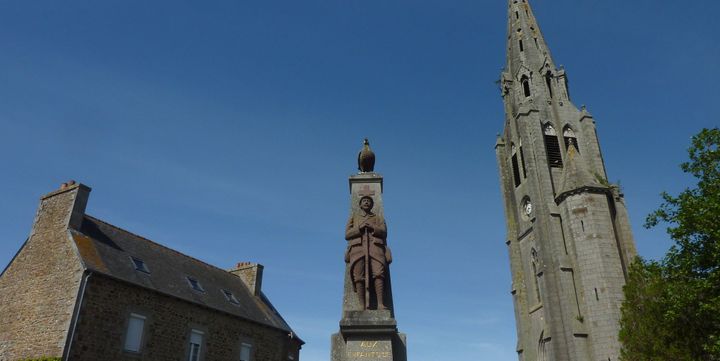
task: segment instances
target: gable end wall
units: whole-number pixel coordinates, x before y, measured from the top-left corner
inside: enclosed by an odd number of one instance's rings
[[[71,240],[67,227],[74,207],[78,188],[60,192],[43,199],[38,210],[30,237],[0,278],[0,361],[34,358],[43,356],[58,357],[62,355],[78,292],[83,270],[77,251]]]

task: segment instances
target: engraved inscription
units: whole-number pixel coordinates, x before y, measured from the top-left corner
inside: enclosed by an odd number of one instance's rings
[[[368,361],[377,360],[392,360],[393,356],[391,342],[387,341],[369,340],[356,340],[348,342],[348,349],[346,352],[346,358],[350,360],[356,359],[360,359]]]
[[[392,358],[392,353],[389,351],[348,351],[347,354],[348,357],[357,358]]]

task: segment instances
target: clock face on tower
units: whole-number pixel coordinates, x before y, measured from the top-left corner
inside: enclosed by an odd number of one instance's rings
[[[525,198],[523,201],[522,205],[523,215],[527,218],[529,218],[531,215],[533,210],[533,206],[529,198]]]

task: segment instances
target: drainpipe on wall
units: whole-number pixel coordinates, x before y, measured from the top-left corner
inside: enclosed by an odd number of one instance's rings
[[[89,271],[85,271],[83,274],[83,280],[82,280],[78,295],[78,300],[75,306],[69,331],[68,338],[67,337],[65,348],[62,359],[64,361],[68,361],[69,359],[70,351],[74,337],[77,326],[77,324],[84,297],[86,287],[89,279],[92,274],[93,273]]]

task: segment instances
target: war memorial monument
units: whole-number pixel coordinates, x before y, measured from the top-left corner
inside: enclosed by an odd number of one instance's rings
[[[383,187],[383,179],[381,175],[374,172],[375,155],[370,149],[367,138],[358,157],[358,174],[349,177],[351,213],[346,226],[345,235],[347,246],[344,259],[346,264],[345,271],[342,316],[339,333],[332,335],[331,344],[332,349],[331,356],[332,361],[350,361],[354,360],[373,361],[406,361],[406,336],[398,331],[394,313],[390,273],[392,255],[387,242],[387,228],[384,218],[382,195]]]

